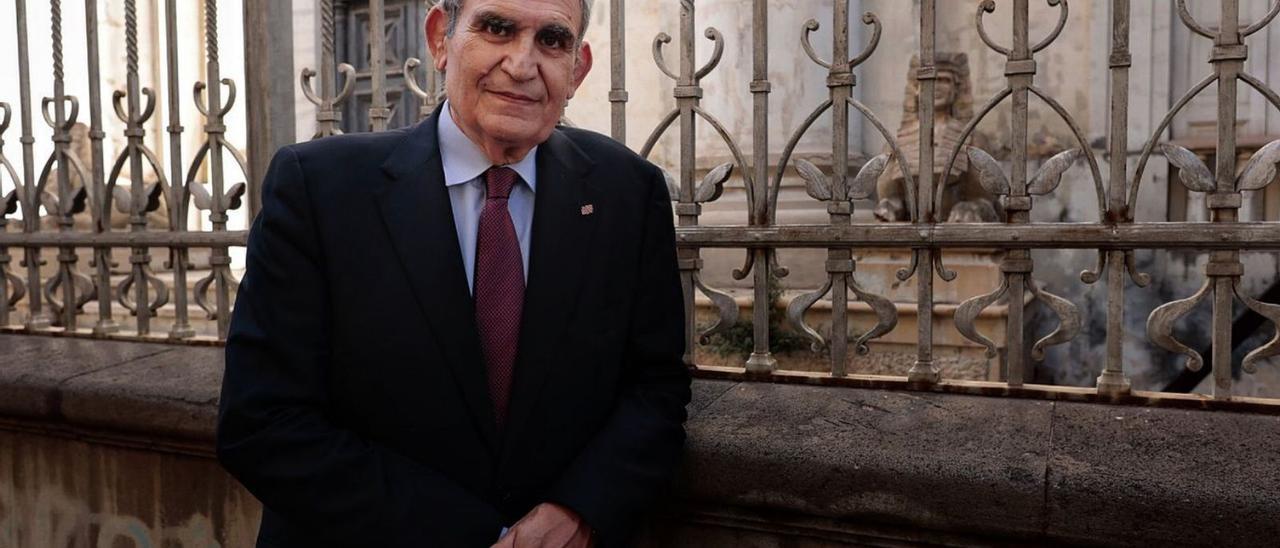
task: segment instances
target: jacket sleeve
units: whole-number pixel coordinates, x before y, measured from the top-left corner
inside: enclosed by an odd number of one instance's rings
[[[690,399],[690,374],[683,360],[685,334],[682,289],[677,266],[671,205],[664,181],[656,169],[647,199],[640,274],[630,321],[619,398],[606,424],[551,489],[550,500],[573,509],[594,529],[604,545],[614,545],[627,539],[639,517],[648,512],[668,485],[681,457],[685,436],[686,406]]]
[[[329,419],[328,291],[323,258],[304,175],[296,152],[286,147],[274,157],[264,184],[263,207],[250,232],[247,254],[247,271],[239,289],[226,346],[226,366],[218,416],[217,455],[223,466],[269,509],[312,536],[340,545],[363,546],[487,545],[495,541],[502,524],[498,511],[445,477],[414,460],[338,426]]]

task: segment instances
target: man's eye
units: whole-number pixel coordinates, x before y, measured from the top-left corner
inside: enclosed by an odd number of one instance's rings
[[[506,36],[510,34],[510,26],[495,22],[489,22],[485,24],[485,31],[496,36]]]
[[[540,38],[541,44],[546,47],[553,48],[564,48],[566,44],[564,39],[553,35],[545,35]]]

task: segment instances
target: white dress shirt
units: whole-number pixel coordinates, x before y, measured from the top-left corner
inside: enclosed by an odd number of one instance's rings
[[[457,236],[461,251],[469,289],[474,293],[474,268],[478,226],[486,195],[486,186],[482,176],[493,165],[481,149],[464,134],[456,124],[447,101],[438,120],[438,139],[446,185],[448,189]],[[515,229],[521,252],[525,279],[528,278],[529,256],[537,179],[535,146],[518,163],[506,165],[516,172],[524,183],[513,185],[508,201],[508,207]]]

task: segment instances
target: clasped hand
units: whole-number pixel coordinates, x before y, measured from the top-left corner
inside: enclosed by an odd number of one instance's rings
[[[508,530],[506,534],[491,548],[590,548],[593,544],[591,528],[573,511],[563,506],[553,503],[542,503],[535,507]]]

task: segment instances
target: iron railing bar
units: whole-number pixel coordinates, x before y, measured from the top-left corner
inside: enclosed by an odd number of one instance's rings
[[[856,91],[849,54],[858,34],[848,21],[853,0],[833,1],[832,60],[824,64],[833,112],[826,199],[815,196],[827,211],[823,225],[776,225],[777,208],[770,196],[770,174],[781,180],[785,166],[770,166],[769,7],[769,0],[751,1],[752,76],[747,91],[752,94],[752,166],[720,124],[700,109],[703,78],[717,63],[696,67],[695,0],[680,0],[680,70],[662,69],[676,80],[675,103],[681,129],[676,213],[690,364],[697,338],[694,293],[706,293],[717,306],[734,297],[708,287],[700,249],[746,249],[747,265],[734,277],[754,279],[739,298],[760,304],[769,299],[779,249],[807,248],[826,252],[825,282],[834,285],[830,371],[818,377],[778,371],[781,381],[841,385],[873,382],[997,394],[1143,403],[1143,393],[1130,393],[1124,370],[1126,275],[1138,284],[1133,249],[1187,250],[1209,255],[1204,277],[1214,296],[1210,364],[1219,363],[1243,337],[1226,329],[1244,272],[1241,251],[1280,251],[1278,223],[1240,222],[1235,127],[1238,79],[1258,85],[1241,72],[1247,57],[1242,35],[1260,29],[1268,20],[1241,30],[1239,0],[1219,0],[1222,26],[1211,31],[1190,19],[1182,22],[1213,40],[1211,80],[1219,82],[1215,178],[1206,200],[1212,220],[1199,223],[1137,223],[1131,218],[1138,181],[1127,174],[1130,0],[1111,0],[1107,121],[1109,178],[1101,221],[1084,223],[1031,222],[1028,191],[1027,94],[1035,73],[1035,52],[1053,41],[1059,31],[1034,46],[1029,38],[1029,0],[1013,0],[1006,5],[1010,47],[991,46],[1004,56],[1012,113],[1004,125],[1011,154],[1001,161],[1014,205],[1008,223],[939,224],[942,188],[933,180],[937,142],[922,138],[915,177],[904,171],[913,223],[885,224],[853,223],[851,190],[850,103],[845,99]],[[226,230],[231,201],[221,163],[227,154],[245,163],[225,134],[224,118],[234,102],[234,83],[222,81],[217,56],[217,0],[204,0],[207,84],[199,92],[208,145],[183,177],[180,116],[176,93],[179,84],[177,0],[165,0],[165,44],[168,54],[168,132],[169,169],[159,169],[144,134],[156,95],[138,81],[150,64],[139,69],[136,0],[124,1],[128,60],[126,89],[116,102],[126,128],[129,190],[116,201],[131,211],[129,231],[111,232],[112,198],[106,178],[100,86],[98,0],[85,0],[93,167],[82,180],[92,191],[94,227],[76,232],[71,215],[40,199],[45,184],[58,184],[54,195],[64,204],[75,187],[76,158],[67,156],[67,124],[75,118],[62,73],[61,1],[51,0],[54,57],[53,104],[40,109],[54,128],[56,176],[43,183],[34,159],[27,0],[16,0],[22,117],[23,176],[14,181],[23,203],[23,233],[0,232],[0,248],[24,249],[29,295],[14,307],[0,302],[0,322],[13,310],[28,310],[25,327],[8,330],[164,341],[166,335],[147,333],[169,290],[152,271],[150,251],[163,249],[171,253],[177,319],[167,338],[217,340],[192,336],[186,280],[190,249],[211,250],[210,271],[197,285],[194,300],[217,319],[219,337],[225,336],[235,286],[228,248],[246,246],[248,232]],[[1043,295],[1031,279],[1030,251],[1042,249],[1086,249],[1101,252],[1103,268],[1089,277],[1094,282],[1107,272],[1106,361],[1097,388],[1045,390],[1020,384],[1026,361],[1022,308],[1002,311],[1010,381],[982,386],[939,380],[933,339],[934,315],[949,313],[935,304],[934,276],[947,272],[938,262],[944,249],[996,250],[1011,300],[1026,292]],[[910,248],[912,263],[898,278],[917,276],[914,303],[887,304],[916,314],[916,347],[908,377],[882,381],[845,374],[848,339],[838,335],[850,325],[848,290],[871,305],[852,274],[857,251]],[[746,226],[699,226],[706,196],[695,129],[702,115],[729,145],[748,194]],[[317,104],[320,135],[337,133],[338,107],[349,96],[355,77],[334,60],[337,40],[334,17],[347,18],[349,1],[317,0],[321,10],[321,83],[307,95]],[[938,0],[919,1],[919,64],[915,74],[920,136],[934,136],[933,103],[942,83],[937,82]],[[371,88],[370,128],[385,129],[390,117],[388,80],[400,75],[400,67],[387,67],[387,0],[371,0],[368,4]],[[611,82],[608,91],[610,133],[620,141],[626,141],[627,115],[625,0],[610,0]],[[770,351],[768,306],[753,310],[753,349],[744,369],[699,369],[705,375],[775,372],[777,359]],[[77,328],[76,304],[86,296],[74,253],[93,252],[99,306],[93,330]],[[168,189],[169,229],[146,226],[153,179],[142,170],[150,165]],[[215,225],[210,232],[187,232],[188,202],[196,195]],[[112,317],[112,297],[138,313],[138,330],[121,334]],[[111,254],[131,250],[127,284],[113,287]],[[1230,368],[1216,367],[1216,398],[1232,400]],[[428,69],[426,79],[425,106],[436,100],[438,73]],[[42,231],[39,209],[44,205],[59,229]],[[719,52],[726,42],[716,29],[707,29]],[[41,255],[59,251],[56,265],[41,265]],[[204,169],[204,186],[183,184]],[[51,311],[66,328],[48,329]],[[434,5],[433,0],[413,0],[396,6]],[[857,61],[874,54],[875,38]],[[869,14],[862,21],[878,28],[880,20]],[[1230,405],[1187,399],[1187,405]],[[0,279],[0,296],[15,285]],[[261,103],[265,88],[249,91]],[[893,134],[883,133],[897,151]]]
[[[188,191],[184,181],[182,151],[182,136],[185,128],[181,125],[180,76],[178,58],[179,46],[177,33],[176,0],[166,0],[166,20],[165,24],[166,40],[169,111],[169,122],[168,131],[170,139],[169,147],[171,176],[168,202],[170,223],[170,232],[185,233],[188,216]],[[188,249],[180,247],[170,248],[170,259],[174,280],[176,319],[169,333],[170,338],[179,339],[193,337],[196,333],[189,321],[188,297],[186,292],[189,257]]]
[[[218,46],[219,36],[217,21],[217,0],[205,0],[205,10],[207,21],[206,30],[208,109],[205,128],[209,145],[208,164],[212,195],[210,216],[213,232],[226,232],[229,219],[223,168],[223,151],[228,145],[225,134],[224,116],[230,107],[231,96],[227,105],[223,104],[221,93],[222,80]],[[214,311],[219,336],[224,338],[228,331],[231,306],[230,295],[230,274],[229,269],[231,262],[228,250],[224,247],[214,247],[209,260],[215,293]]]
[[[1123,223],[1127,220],[1127,152],[1128,147],[1129,69],[1131,58],[1129,50],[1130,0],[1111,0],[1111,46],[1109,54],[1110,90],[1108,148],[1109,154],[1109,181],[1104,218],[1110,222]],[[1096,382],[1099,393],[1115,397],[1130,391],[1130,383],[1123,370],[1123,361],[1125,285],[1125,252],[1121,250],[1106,251],[1107,293],[1106,324],[1106,360],[1103,371]]]
[[[697,106],[702,91],[695,77],[695,59],[694,0],[680,0],[680,53],[678,78],[673,92],[679,113],[680,140],[679,171],[679,189],[676,208],[677,225],[681,227],[696,227],[702,206],[695,202],[695,164],[696,128],[693,108]],[[685,322],[686,340],[685,363],[692,365],[698,329],[693,311],[698,276],[702,265],[699,249],[686,247],[678,250],[678,256],[686,315]]]
[[[92,189],[96,200],[91,200],[96,220],[93,230],[96,234],[110,231],[111,199],[105,179],[104,132],[102,109],[98,0],[85,0],[85,13],[89,98]],[[96,266],[98,318],[93,331],[95,335],[104,336],[119,331],[119,326],[112,315],[113,301],[111,294],[111,248],[99,247],[94,249],[94,266]],[[170,94],[176,95],[176,90],[170,90]]]
[[[167,247],[189,249],[194,248],[243,247],[247,245],[248,231],[195,232],[144,231],[146,232],[61,233],[45,232],[32,234],[12,233],[0,233],[0,246],[30,245],[38,248],[64,246],[114,248],[136,247],[145,248]]]
[[[154,94],[147,93],[147,109],[141,103],[144,88],[140,85],[139,66],[137,7],[135,0],[125,0],[126,80],[126,90],[123,97],[126,101],[125,116],[127,143],[126,153],[129,162],[130,176],[130,231],[137,233],[148,231],[147,220],[149,198],[143,171],[143,154],[140,147],[146,146],[144,141],[146,130],[144,123],[152,112],[150,107],[154,106]],[[130,257],[131,275],[118,289],[118,299],[127,307],[126,293],[130,286],[134,291],[132,311],[135,317],[135,330],[139,335],[150,334],[151,302],[149,295],[149,267],[151,258],[146,247],[135,246]]]
[[[849,158],[849,100],[852,96],[854,81],[849,61],[849,0],[835,0],[832,10],[833,47],[828,78],[830,99],[833,103],[832,138],[831,148],[832,152],[831,200],[828,204],[829,223],[833,226],[848,225],[852,212],[847,178]],[[838,377],[847,375],[848,329],[847,305],[849,276],[854,270],[852,250],[846,247],[833,247],[828,249],[826,269],[831,279],[831,298],[832,302],[831,329],[828,345],[830,354],[831,375]]]
[[[906,377],[897,376],[853,374],[841,377],[832,377],[825,373],[783,370],[764,378],[748,374],[741,368],[698,365],[693,372],[694,376],[705,379],[743,381],[763,381],[772,383],[938,393],[992,397],[1007,397],[1088,403],[1116,403],[1124,405],[1246,412],[1266,414],[1280,414],[1280,400],[1254,397],[1238,397],[1227,400],[1212,399],[1201,395],[1139,391],[1113,398],[1100,395],[1091,387],[1060,386],[1028,383],[1015,387],[1002,382],[947,379],[931,384],[910,382]]]
[[[769,225],[769,216],[766,209],[769,177],[769,95],[771,88],[768,76],[768,0],[754,0],[752,20],[752,79],[749,88],[753,98],[753,141],[752,160],[754,176],[749,183],[753,185],[750,224],[760,226]],[[771,256],[767,249],[757,248],[746,251],[754,256],[751,261],[755,268],[753,282],[754,302],[768,304],[752,307],[753,349],[745,364],[749,371],[762,374],[774,372],[778,364],[770,349],[770,314],[774,313],[770,295],[771,274],[773,269]]]
[[[1239,29],[1239,0],[1222,0],[1220,4],[1220,21],[1210,61],[1218,78],[1215,169],[1216,191],[1206,197],[1213,223],[1232,223],[1236,221],[1241,204],[1240,193],[1236,191],[1236,135],[1238,75],[1241,71],[1247,55]],[[1231,359],[1234,286],[1242,272],[1239,250],[1234,249],[1213,250],[1205,269],[1213,284],[1212,333],[1212,363],[1229,364]],[[1215,382],[1213,392],[1215,398],[1230,399],[1232,392],[1231,367],[1218,367],[1213,372]]]
[[[988,247],[1000,249],[1029,248],[1074,249],[1157,249],[1214,250],[1219,249],[1280,250],[1280,232],[1272,222],[1199,223],[1194,222],[1111,225],[1100,223],[1033,223],[1014,226],[991,223],[948,223],[924,227],[907,224],[877,224],[863,223],[840,226],[814,225],[789,225],[768,227],[734,226],[697,227],[676,227],[677,244],[692,247],[730,248],[768,247],[785,248],[820,248],[825,247],[880,248],[929,247],[961,248]]]
[[[26,0],[16,0],[16,16],[19,72],[22,158],[23,158],[22,207],[24,230],[27,235],[40,233],[39,203],[40,199],[35,176],[34,144],[31,94],[30,65]],[[24,248],[24,263],[27,269],[27,298],[28,316],[25,326],[32,330],[45,328],[50,325],[50,318],[44,313],[40,267],[42,262],[40,246],[29,245]]]
[[[57,208],[46,207],[50,216],[55,216],[59,232],[74,231],[74,212],[71,204],[73,200],[69,170],[71,166],[68,156],[70,148],[70,136],[65,102],[68,97],[65,90],[62,31],[62,13],[61,0],[49,0],[50,12],[53,82],[53,96],[42,103],[42,110],[47,122],[52,122],[53,162],[57,170],[56,181],[43,181],[37,184],[47,185],[51,182],[55,184],[59,204]],[[76,309],[77,294],[75,281],[77,257],[74,248],[63,247],[58,249],[58,272],[40,290],[47,290],[50,307],[56,309],[54,283],[61,289],[62,299],[58,320],[63,328],[74,330],[78,324]],[[53,119],[49,120],[48,107],[51,103],[54,111]]]
[[[1024,199],[1027,195],[1028,91],[1035,73],[1035,66],[1029,39],[1029,0],[1013,0],[1013,46],[1007,58],[1005,74],[1012,92],[1012,118],[1010,126],[1010,146],[1012,151],[1009,199]],[[1023,307],[1009,307],[1005,328],[1006,346],[1006,381],[1013,387],[1023,384],[1026,371],[1025,335]],[[1002,262],[1001,268],[1008,281],[1008,297],[1011,302],[1023,302],[1030,279],[1029,265],[1031,260],[1030,251],[1024,247],[1009,250]],[[1030,223],[1030,206],[1024,208],[1008,208],[1008,221],[1012,226]]]
[[[371,127],[374,132],[387,130],[390,116],[390,110],[387,105],[385,91],[386,93],[385,16],[384,0],[369,0],[369,29],[368,38],[370,42],[370,49],[369,70],[371,74],[371,101],[369,109],[369,115]]]
[[[917,267],[917,346],[916,359],[908,373],[908,378],[914,382],[937,383],[941,377],[933,362],[933,348],[934,256],[938,251],[928,248],[918,248],[914,250]],[[920,10],[920,43],[919,68],[914,76],[919,82],[920,91],[917,102],[917,109],[920,122],[920,136],[934,136],[934,110],[936,75],[936,0],[922,0]],[[936,222],[932,205],[934,188],[933,166],[934,162],[934,144],[932,138],[921,138],[919,146],[919,161],[915,180],[917,188],[915,195],[917,199],[915,223],[925,225]],[[904,185],[912,181],[904,172]]]
[[[610,9],[610,47],[611,87],[608,98],[611,104],[611,135],[613,139],[623,144],[627,143],[626,128],[626,105],[629,99],[629,95],[626,88],[625,43],[626,30],[625,23],[625,0],[611,0]]]

